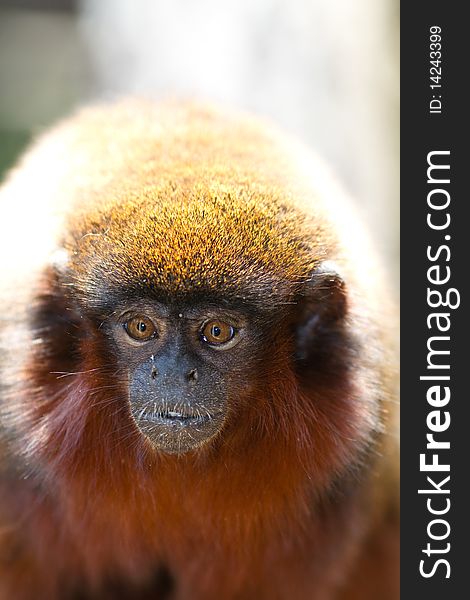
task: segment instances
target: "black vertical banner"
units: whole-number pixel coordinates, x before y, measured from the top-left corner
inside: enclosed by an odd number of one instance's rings
[[[402,266],[401,299],[402,346],[401,355],[402,388],[401,411],[402,450],[402,495],[401,596],[403,600],[469,598],[470,564],[470,394],[464,381],[470,370],[469,284],[470,272],[470,200],[467,180],[470,174],[470,156],[467,140],[470,134],[468,114],[470,102],[467,97],[470,50],[470,25],[465,15],[466,3],[429,0],[425,2],[402,2],[401,7],[401,247]]]

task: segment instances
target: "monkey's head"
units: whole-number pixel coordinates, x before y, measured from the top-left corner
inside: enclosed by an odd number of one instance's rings
[[[269,480],[286,456],[331,477],[360,448],[366,446],[379,422],[378,370],[369,367],[378,356],[366,297],[372,297],[370,260],[359,236],[350,237],[356,226],[336,204],[328,185],[317,186],[319,169],[276,134],[254,122],[195,108],[132,105],[87,111],[51,134],[31,155],[25,169],[12,184],[14,197],[30,195],[31,247],[41,248],[46,237],[56,258],[46,267],[47,258],[37,260],[42,273],[31,287],[35,308],[29,318],[34,343],[23,354],[26,377],[36,420],[30,448],[45,447],[65,460],[72,449],[98,447],[109,454],[138,447],[165,461],[194,456],[219,457],[221,465],[243,456],[258,463],[257,474],[267,470],[265,456],[278,451]],[[47,227],[35,227],[34,208]],[[280,485],[287,485],[292,468],[287,467]],[[339,234],[336,221],[348,221]],[[93,454],[84,450],[80,456],[91,460]]]
[[[104,357],[117,391],[116,398],[124,415],[127,407],[135,424],[154,446],[166,453],[184,453],[204,445],[223,432],[243,428],[248,435],[257,420],[289,419],[288,410],[267,406],[265,398],[271,398],[273,387],[283,387],[298,365],[310,362],[313,345],[323,352],[320,341],[312,339],[326,329],[337,330],[345,311],[345,294],[340,276],[320,259],[311,241],[302,238],[300,221],[280,196],[258,190],[253,198],[254,185],[230,191],[200,179],[194,185],[148,188],[144,197],[127,197],[125,204],[112,202],[75,222],[73,236],[64,243],[69,257],[62,269],[62,284],[68,289],[69,302],[80,319],[79,329],[86,333],[83,343],[98,346],[95,357]]]

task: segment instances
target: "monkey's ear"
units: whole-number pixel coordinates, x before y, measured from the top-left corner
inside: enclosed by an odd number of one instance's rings
[[[42,348],[47,348],[47,356],[54,356],[56,365],[70,363],[77,354],[79,340],[83,334],[80,312],[69,296],[69,289],[63,280],[68,268],[68,256],[65,251],[60,250],[53,253],[39,280],[37,292],[30,316],[31,328],[42,341]]]
[[[305,283],[302,295],[300,300],[296,326],[296,355],[299,360],[306,360],[322,336],[337,329],[345,315],[347,310],[347,303],[346,284],[336,265],[330,261],[324,261],[314,270],[310,279]]]

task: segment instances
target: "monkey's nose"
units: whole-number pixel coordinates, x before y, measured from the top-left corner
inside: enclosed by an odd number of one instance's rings
[[[199,376],[197,368],[191,368],[186,374],[185,378],[188,383],[196,383],[198,380]],[[159,372],[155,366],[152,366],[150,373],[151,379],[154,380],[158,377],[160,373]]]
[[[173,349],[173,351],[168,352],[164,352],[158,357],[152,357],[151,360],[149,375],[153,385],[169,393],[178,389],[181,393],[185,393],[189,387],[193,387],[199,379],[200,375],[198,365],[191,357],[184,355]]]
[[[196,383],[198,379],[198,372],[196,368],[194,368],[188,371],[186,378],[189,383]]]

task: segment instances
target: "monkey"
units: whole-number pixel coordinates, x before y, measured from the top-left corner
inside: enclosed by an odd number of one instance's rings
[[[0,599],[31,600],[105,599],[244,600],[381,600],[398,598],[398,547],[395,312],[385,279],[359,217],[327,168],[303,145],[259,118],[204,104],[126,99],[83,109],[42,134],[7,177],[0,192],[2,218],[0,468]]]

